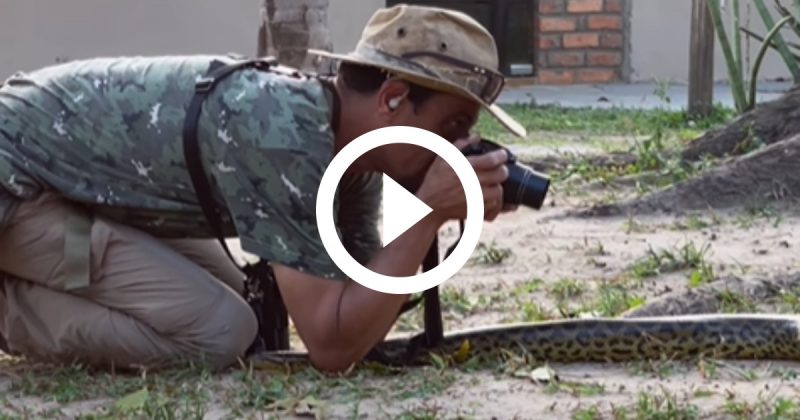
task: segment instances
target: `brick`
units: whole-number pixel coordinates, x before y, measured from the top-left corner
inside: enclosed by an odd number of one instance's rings
[[[584,13],[603,12],[603,0],[568,0],[567,11],[570,13]]]
[[[577,26],[576,18],[572,17],[541,17],[539,20],[539,30],[542,32],[570,32],[575,30]]]
[[[575,33],[573,34],[565,34],[563,38],[563,44],[564,48],[587,48],[596,47],[600,45],[600,39],[599,34],[595,33]]]
[[[622,29],[622,19],[620,16],[610,15],[597,15],[595,16],[589,16],[587,22],[587,28],[591,30],[617,30],[617,31]]]
[[[587,58],[587,62],[589,66],[612,67],[621,65],[622,61],[622,54],[618,52],[589,52]]]
[[[564,9],[565,0],[538,0],[538,12],[541,14],[558,14],[563,13]]]
[[[548,54],[548,65],[551,67],[579,67],[585,65],[585,53],[581,52],[552,52]]]
[[[539,35],[537,38],[537,48],[540,50],[545,50],[556,49],[560,48],[561,42],[561,35]]]
[[[610,12],[618,13],[622,12],[623,6],[623,0],[605,0],[605,11]]]
[[[580,83],[609,83],[617,80],[617,72],[612,69],[580,69],[577,74],[577,81]]]
[[[575,80],[575,70],[549,70],[543,69],[538,71],[537,78],[537,83],[548,85],[558,85],[573,84]]]
[[[548,67],[547,54],[538,54],[536,58],[536,66],[539,68],[546,68]]]
[[[621,34],[602,34],[600,37],[600,46],[607,48],[622,48],[623,44],[623,38]]]

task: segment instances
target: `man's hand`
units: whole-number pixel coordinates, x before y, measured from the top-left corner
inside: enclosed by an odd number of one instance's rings
[[[429,169],[416,195],[432,209],[435,216],[443,221],[454,219],[465,219],[467,213],[466,196],[462,185],[455,172],[449,164],[442,159],[437,157]],[[475,171],[481,186],[484,202],[484,220],[494,221],[504,208],[502,183],[508,178],[508,170],[505,164],[509,158],[504,150],[496,150],[485,154],[466,157]],[[454,145],[461,150],[478,139],[474,136],[467,139],[455,141]]]

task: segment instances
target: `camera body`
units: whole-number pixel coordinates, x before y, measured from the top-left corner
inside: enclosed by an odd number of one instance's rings
[[[509,174],[507,180],[502,184],[505,204],[523,205],[537,210],[541,208],[548,192],[550,184],[549,177],[523,164],[519,163],[517,157],[508,149],[490,140],[481,138],[479,143],[469,145],[462,151],[465,156],[484,154],[499,149],[504,149],[507,153],[509,158],[506,164]]]

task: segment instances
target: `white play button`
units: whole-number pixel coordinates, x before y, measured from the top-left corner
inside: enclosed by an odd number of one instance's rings
[[[386,246],[422,219],[432,212],[432,209],[395,181],[390,177],[384,174],[383,179],[383,205],[382,210],[383,226],[382,224],[383,245]]]
[[[319,186],[316,207],[316,219],[319,229],[320,238],[329,256],[348,278],[377,292],[393,294],[414,294],[436,287],[455,275],[470,259],[480,240],[484,216],[483,196],[480,183],[474,170],[464,154],[449,141],[429,131],[409,126],[392,126],[371,131],[353,140],[334,156],[323,176]],[[369,151],[381,146],[398,143],[415,145],[429,150],[445,160],[453,169],[461,182],[466,194],[467,212],[463,234],[452,253],[433,269],[409,276],[390,276],[371,270],[355,259],[345,247],[336,224],[333,210],[340,181],[348,169],[356,160]],[[383,220],[383,244],[389,244],[431,212],[430,208],[389,178],[384,176]],[[412,251],[400,249],[399,253]]]

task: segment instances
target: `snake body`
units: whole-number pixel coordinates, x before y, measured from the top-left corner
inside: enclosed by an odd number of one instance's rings
[[[468,345],[469,357],[495,355],[504,350],[526,355],[541,362],[560,363],[591,362],[621,362],[658,359],[683,360],[699,357],[734,360],[785,360],[800,361],[800,316],[768,314],[713,314],[619,319],[607,318],[558,320],[533,323],[523,323],[468,329],[446,333],[441,341],[432,347],[426,345],[424,333],[405,338],[388,339],[377,345],[364,360],[394,366],[417,366],[431,363],[430,354],[449,355],[464,351],[465,341]],[[309,363],[308,353],[296,351],[279,351],[256,355],[259,361],[282,363]]]

